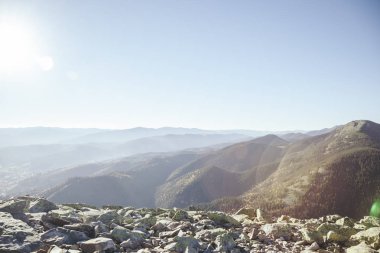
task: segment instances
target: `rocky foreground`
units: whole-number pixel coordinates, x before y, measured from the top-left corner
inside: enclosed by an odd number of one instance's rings
[[[284,216],[274,219],[266,215],[261,211],[244,209],[233,215],[219,212],[195,211],[176,209],[155,209],[112,206],[105,206],[101,209],[83,204],[75,204],[57,205],[44,199],[29,197],[21,197],[0,202],[0,253],[25,252],[51,253],[130,252],[234,252],[345,252],[354,253],[380,252],[380,219],[373,217],[365,217],[359,221],[337,215],[331,215],[315,219],[308,219],[302,220]]]

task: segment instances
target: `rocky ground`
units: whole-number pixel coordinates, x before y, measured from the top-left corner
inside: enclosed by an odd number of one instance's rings
[[[23,197],[4,201],[0,203],[0,253],[27,252],[49,253],[106,252],[229,252],[233,253],[242,252],[346,252],[353,253],[380,252],[380,219],[373,217],[365,217],[359,221],[337,215],[331,215],[315,219],[308,219],[302,220],[284,216],[277,218],[268,217],[263,211],[244,209],[233,215],[219,212],[173,209],[136,209],[131,207],[105,206],[101,209],[82,204],[56,205],[44,199],[28,197]]]

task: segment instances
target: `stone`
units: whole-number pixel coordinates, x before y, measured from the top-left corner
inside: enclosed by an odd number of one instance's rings
[[[291,218],[292,217],[290,217],[286,215],[282,215],[277,219],[277,223],[289,223]]]
[[[140,247],[142,241],[140,240],[129,239],[125,241],[124,240],[121,244],[120,242],[120,246],[124,248],[125,249],[130,249],[134,250]]]
[[[28,201],[24,200],[15,199],[11,199],[11,200],[4,201],[0,203],[0,212],[5,212],[13,214],[16,213],[23,213],[25,212],[28,205]]]
[[[125,228],[120,226],[116,226],[111,232],[111,238],[120,243],[129,239],[132,239],[136,241],[140,241],[144,239],[145,238],[145,234],[143,232],[136,230],[131,231],[131,230]]]
[[[75,224],[64,225],[63,227],[67,229],[78,231],[85,233],[88,237],[93,238],[95,237],[95,231],[94,226],[92,226],[88,224],[79,223],[75,223]]]
[[[196,239],[192,237],[182,237],[178,236],[173,240],[175,240],[175,244],[174,247],[175,251],[180,252],[184,252],[190,248],[197,250],[200,246],[199,241]]]
[[[40,247],[41,243],[40,238],[38,234],[34,229],[24,222],[18,219],[14,219],[10,213],[0,212],[0,252],[30,252],[35,250]]]
[[[120,225],[123,219],[123,217],[116,212],[118,211],[112,210],[108,211],[107,211],[99,216],[97,219],[97,220],[102,222],[103,223],[107,225],[109,225],[113,223],[119,224]]]
[[[48,251],[48,253],[79,253],[82,251],[72,249],[66,250],[68,249],[63,249],[55,245],[51,247]]]
[[[216,247],[216,251],[219,251],[224,252],[229,251],[237,246],[236,245],[236,244],[231,233],[225,233],[221,235],[218,235],[215,240]]]
[[[181,221],[189,218],[189,216],[187,212],[183,210],[180,209],[176,210],[176,211],[173,216],[172,219],[176,221]]]
[[[242,208],[240,209],[234,214],[239,215],[243,214],[246,215],[251,218],[255,218],[256,216],[256,209],[248,208]]]
[[[364,242],[372,247],[376,249],[379,249],[380,247],[380,227],[372,227],[366,230],[362,231],[361,231],[351,236],[351,239],[355,241]]]
[[[361,242],[361,243],[355,246],[354,246],[347,248],[346,253],[376,253],[377,251],[368,246],[365,242]]]
[[[237,220],[230,216],[224,213],[220,212],[211,212],[209,213],[208,214],[208,218],[218,224],[224,224],[228,223],[235,226],[239,226],[240,224]]]
[[[320,248],[317,242],[313,242],[308,248],[307,246],[307,250],[315,251],[319,249]]]
[[[320,243],[324,242],[323,241],[323,237],[321,233],[315,230],[304,227],[306,228],[301,228],[300,230],[302,237],[306,242],[311,243],[315,242]]]
[[[335,223],[342,226],[346,226],[353,227],[355,223],[351,218],[347,217],[343,217],[343,218],[338,219]]]
[[[259,209],[257,209],[256,212],[256,217],[257,221],[261,222],[265,222],[267,223],[271,221],[271,219],[270,215],[263,210]]]
[[[275,223],[271,224],[266,224],[261,226],[261,230],[264,231],[267,236],[270,236],[275,239],[282,237],[287,239],[288,240],[291,238],[292,234],[292,226],[288,224],[284,223]]]
[[[98,238],[92,239],[82,242],[79,244],[81,249],[84,253],[91,253],[97,251],[102,252],[108,250],[108,251],[112,251],[116,249],[116,247],[112,239],[109,238],[99,237]]]
[[[39,198],[30,202],[28,212],[31,213],[49,212],[49,211],[58,209],[58,207],[53,203],[45,199]]]
[[[364,218],[359,221],[359,223],[365,225],[367,227],[380,227],[380,218],[375,217],[371,216],[364,216]]]
[[[81,241],[85,241],[89,239],[90,239],[85,233],[77,231],[58,227],[58,228],[51,229],[41,234],[41,240],[46,243],[49,244],[61,245],[64,244],[74,244]]]

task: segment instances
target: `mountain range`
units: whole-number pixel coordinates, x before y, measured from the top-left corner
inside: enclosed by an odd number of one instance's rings
[[[93,155],[99,159],[88,162],[50,167],[48,171],[42,169],[7,188],[6,195],[37,194],[59,203],[82,202],[99,206],[106,204],[129,205],[140,207],[179,207],[198,206],[199,208],[221,210],[231,212],[240,209],[262,208],[274,214],[288,214],[298,217],[315,217],[333,213],[355,217],[359,217],[368,213],[373,201],[380,197],[380,125],[374,122],[363,120],[356,120],[341,126],[310,132],[300,132],[263,135],[256,138],[238,133],[184,133],[183,129],[175,134],[148,136],[124,142],[116,141],[107,144],[102,142],[109,133],[103,131],[74,138],[81,141],[95,135],[98,142],[83,144],[61,144],[60,148],[98,145],[100,155]],[[9,159],[9,155],[3,152],[12,148],[10,147],[0,149],[0,155]],[[55,144],[47,144],[45,153],[51,152],[50,146]],[[116,155],[106,157],[105,150]],[[86,154],[78,149],[72,153]],[[25,148],[29,146],[18,146],[13,148]],[[57,156],[62,158],[61,153],[57,152]],[[125,135],[119,131],[117,134]],[[141,133],[141,129],[135,131]]]

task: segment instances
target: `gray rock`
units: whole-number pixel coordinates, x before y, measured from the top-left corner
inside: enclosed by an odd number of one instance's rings
[[[262,222],[270,222],[271,220],[271,216],[263,210],[259,209],[257,209],[256,212],[256,217],[257,221]]]
[[[111,211],[107,211],[99,216],[97,219],[99,221],[107,225],[113,224],[111,223],[121,224],[123,217],[116,212],[118,211],[112,210]]]
[[[120,226],[116,226],[111,232],[111,238],[120,243],[129,239],[131,239],[135,241],[141,241],[145,238],[145,234],[143,232],[136,230],[131,231],[131,230],[125,228]]]
[[[322,243],[323,241],[323,237],[321,233],[313,229],[312,229],[305,227],[301,229],[300,230],[301,234],[303,239],[304,240],[309,243],[317,242],[318,243]]]
[[[378,249],[380,246],[380,227],[372,227],[364,231],[359,232],[356,234],[351,236],[351,239],[355,241],[364,242],[376,249]]]
[[[179,209],[177,209],[172,218],[173,220],[177,221],[181,221],[187,219],[189,219],[189,216],[187,212],[183,210]]]
[[[313,242],[308,248],[307,246],[307,250],[315,251],[319,249],[320,248],[317,242]]]
[[[14,219],[10,213],[0,212],[0,252],[30,252],[38,248],[41,244],[40,237],[38,233],[34,229],[24,222],[18,219]]]
[[[7,200],[0,203],[0,212],[5,212],[13,214],[16,213],[24,213],[26,210],[28,205],[28,201],[24,200],[14,199],[10,199],[12,200]]]
[[[230,216],[224,213],[220,212],[209,212],[208,215],[209,219],[213,221],[218,224],[224,224],[228,223],[235,226],[239,226],[240,224],[237,220]]]
[[[90,224],[77,223],[75,224],[64,225],[64,228],[72,230],[79,231],[85,233],[88,237],[93,238],[95,237],[95,231],[94,226],[88,225]]]
[[[44,242],[48,244],[62,245],[63,244],[74,244],[81,241],[85,241],[90,239],[85,233],[73,230],[71,230],[63,228],[55,228],[49,230],[42,234],[41,235],[41,240]]]
[[[49,211],[58,209],[58,207],[53,203],[45,199],[40,198],[30,202],[28,212],[32,213],[49,212]]]
[[[82,251],[70,249],[69,250],[65,249],[63,249],[55,245],[51,247],[48,251],[48,253],[79,253]]]
[[[98,238],[92,239],[82,242],[79,244],[81,249],[84,253],[92,253],[96,251],[102,252],[108,250],[108,251],[112,251],[116,249],[116,247],[112,239],[109,238],[99,237]]]
[[[236,247],[236,244],[231,233],[224,233],[226,234],[218,235],[216,238],[215,243],[217,247],[216,248],[217,251],[220,251],[225,252],[230,250]]]
[[[262,226],[261,225],[261,230],[264,231],[267,236],[270,236],[275,239],[282,237],[288,240],[291,238],[292,234],[292,226],[288,224],[284,223],[275,223],[271,224],[266,224]]]
[[[198,240],[192,237],[181,237],[177,236],[175,239],[175,243],[176,242],[174,245],[175,251],[180,252],[184,252],[187,250],[198,250],[199,247],[200,249],[200,245]]]
[[[347,248],[346,253],[376,253],[376,251],[370,247],[364,242],[361,242],[361,243],[355,246],[354,246]]]
[[[367,227],[380,227],[380,218],[375,217],[371,216],[365,216],[364,218],[359,221],[359,223],[365,225]]]

